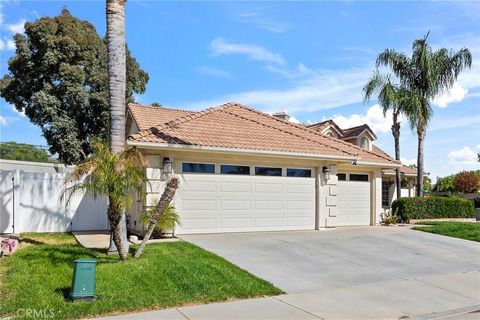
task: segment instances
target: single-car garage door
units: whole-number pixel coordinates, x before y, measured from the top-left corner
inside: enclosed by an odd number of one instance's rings
[[[371,186],[369,176],[368,174],[360,173],[338,173],[337,198],[337,226],[344,226],[370,225],[370,218]]]
[[[181,218],[181,225],[176,228],[176,234],[234,232],[315,229],[315,179],[308,177],[294,177],[278,176],[274,177],[250,175],[208,174],[182,174],[179,189],[174,203]]]

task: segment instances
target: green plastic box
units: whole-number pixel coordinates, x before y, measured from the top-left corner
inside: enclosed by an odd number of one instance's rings
[[[92,259],[81,258],[74,261],[74,270],[70,295],[71,300],[77,300],[81,299],[88,300],[92,300],[95,296],[95,283],[96,265],[97,261]]]

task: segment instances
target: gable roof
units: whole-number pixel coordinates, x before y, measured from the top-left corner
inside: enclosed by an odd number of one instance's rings
[[[400,167],[400,172],[405,175],[414,176],[417,174],[417,170],[414,168],[408,166],[402,165],[402,167]],[[372,152],[374,152],[380,155],[390,157],[388,154],[377,146],[373,145],[372,150]],[[389,170],[383,170],[383,173],[389,175],[393,175],[395,174],[395,170]]]
[[[390,157],[376,154],[344,141],[323,135],[316,131],[301,125],[294,124],[244,106],[236,103],[228,103],[218,107],[209,109],[199,112],[191,113],[157,126],[142,130],[138,133],[129,136],[128,141],[190,145],[214,147],[286,152],[328,156],[349,159],[359,158],[363,161],[384,164],[397,165],[396,161]]]
[[[366,130],[371,134],[374,139],[378,138],[377,137],[375,133],[373,131],[367,124],[364,124],[359,126],[343,129],[344,138],[352,137],[356,137],[362,133]]]
[[[152,106],[147,106],[138,104],[130,103],[128,105],[128,109],[139,130],[147,129],[164,123],[181,117],[190,114],[197,113],[193,111],[176,109],[162,107]]]
[[[331,126],[339,133],[340,137],[343,137],[344,133],[343,130],[332,120],[331,119],[311,125],[307,126],[309,128],[317,131],[322,132],[326,129]]]

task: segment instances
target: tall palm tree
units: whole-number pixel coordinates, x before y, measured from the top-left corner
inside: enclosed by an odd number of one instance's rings
[[[431,101],[451,88],[457,79],[459,74],[466,68],[471,68],[472,56],[469,50],[466,47],[458,51],[449,50],[442,48],[434,51],[427,41],[429,33],[424,38],[415,40],[412,47],[413,52],[411,58],[405,54],[391,49],[387,49],[379,55],[376,62],[377,67],[384,66],[389,67],[394,74],[399,78],[400,84],[414,95],[412,98],[413,103],[410,107],[407,116],[410,122],[412,129],[416,128],[418,140],[417,169],[417,196],[423,196],[424,162],[424,145],[426,132],[429,122],[434,114],[431,105]]]
[[[68,198],[77,190],[82,190],[95,196],[104,196],[108,197],[108,206],[107,213],[110,223],[115,226],[119,225],[122,216],[131,205],[134,193],[144,194],[145,184],[148,180],[145,173],[145,168],[146,162],[142,154],[136,149],[132,148],[115,153],[110,151],[108,145],[95,141],[92,143],[93,149],[92,155],[76,166],[66,179],[75,181],[75,184],[66,190]],[[113,228],[113,239],[121,259],[125,260],[128,256],[123,243],[122,244],[121,228]]]
[[[394,138],[395,150],[395,159],[400,161],[400,132],[401,124],[399,121],[399,117],[401,113],[405,112],[406,108],[405,104],[407,95],[405,89],[399,87],[399,85],[392,83],[390,75],[385,75],[378,72],[378,69],[363,88],[364,98],[364,102],[368,101],[374,93],[378,94],[378,101],[382,109],[385,118],[387,111],[392,110],[392,123],[391,130]],[[397,198],[401,198],[401,187],[400,168],[396,168],[396,178],[395,176]]]
[[[125,97],[126,93],[126,51],[125,28],[125,6],[126,0],[106,0],[107,40],[108,80],[108,84],[110,111],[110,150],[112,153],[123,152],[125,144],[125,125],[126,103]],[[126,232],[126,214],[124,211],[117,226],[110,221],[112,229],[118,228],[122,238],[124,254],[128,251],[128,244]],[[109,252],[115,252],[115,243],[113,237],[114,231],[112,230]]]

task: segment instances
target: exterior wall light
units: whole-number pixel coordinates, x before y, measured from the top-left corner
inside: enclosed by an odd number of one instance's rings
[[[164,173],[168,173],[168,174],[172,173],[172,162],[169,157],[165,157],[163,160],[163,169]]]
[[[330,178],[330,169],[328,167],[324,166],[322,169],[322,171],[324,175],[325,180],[329,180]]]

